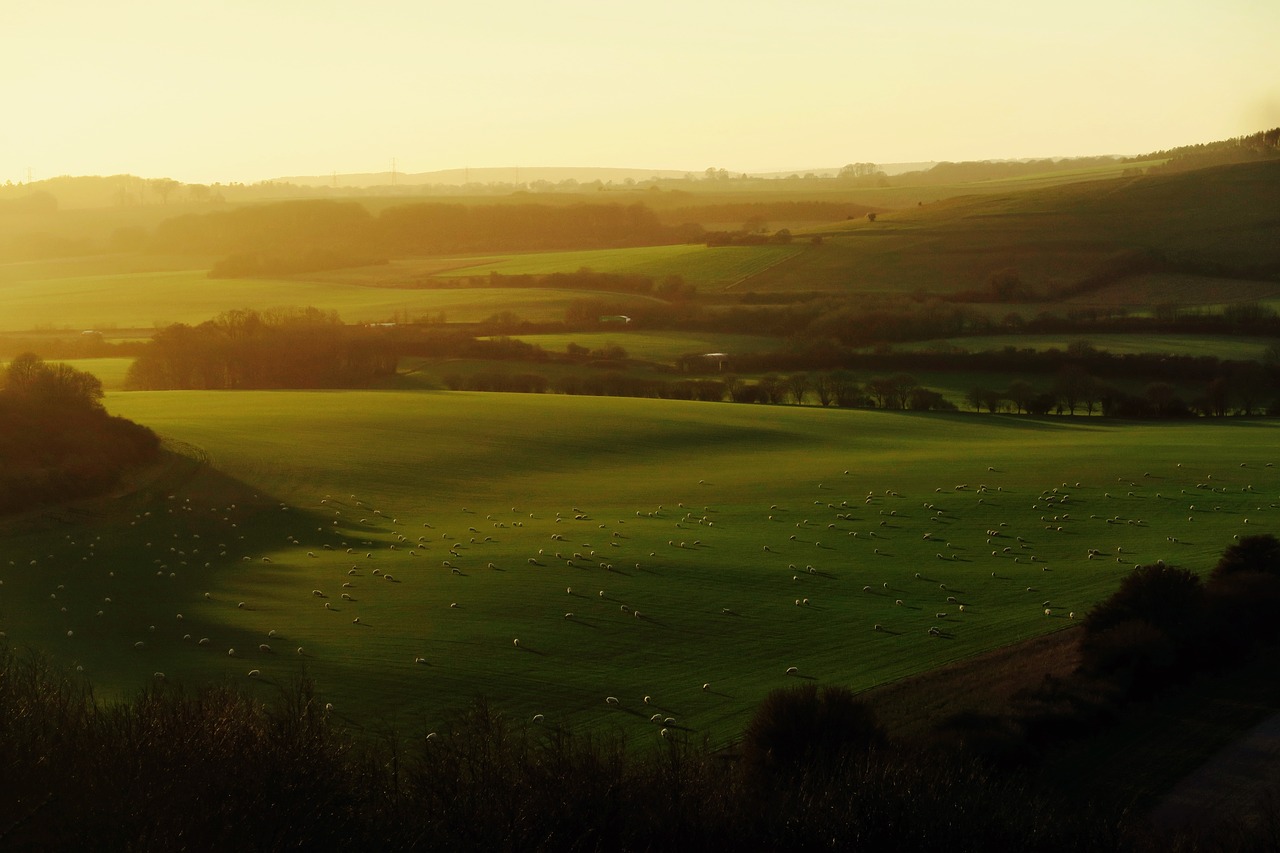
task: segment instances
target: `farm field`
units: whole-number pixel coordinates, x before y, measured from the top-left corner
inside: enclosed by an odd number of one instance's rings
[[[284,306],[311,306],[335,311],[349,323],[388,321],[395,315],[415,317],[444,313],[451,322],[475,322],[516,306],[525,320],[562,320],[568,304],[585,296],[584,292],[522,289],[394,289],[286,279],[208,279],[203,269],[169,272],[81,276],[0,284],[0,331],[21,331],[31,329],[145,328],[179,322],[195,325],[233,308],[267,309]],[[648,297],[609,294],[611,299],[628,303],[646,301]]]
[[[862,689],[1063,626],[1109,592],[1134,564],[1160,559],[1206,569],[1236,534],[1275,529],[1280,477],[1272,467],[1276,431],[1262,422],[1152,424],[951,416],[550,396],[406,392],[142,392],[109,394],[110,410],[155,428],[182,452],[180,460],[119,500],[9,521],[0,560],[0,626],[12,644],[43,649],[60,661],[82,667],[101,695],[130,695],[158,673],[187,682],[233,678],[267,694],[304,672],[351,725],[436,723],[480,693],[519,718],[545,713],[546,724],[615,729],[639,743],[657,735],[651,714],[719,744],[734,737],[766,691],[804,678]]]
[[[702,289],[717,290],[738,283],[802,252],[803,247],[788,245],[739,246],[710,247],[701,244],[676,245],[615,249],[516,254],[465,268],[457,268],[438,273],[439,277],[486,275],[491,272],[509,275],[567,273],[586,268],[602,273],[644,274],[659,282],[668,275],[678,275]]]
[[[686,332],[642,331],[626,331],[543,334],[521,334],[513,336],[551,352],[564,352],[569,343],[595,350],[614,345],[622,346],[630,358],[671,364],[682,355],[693,353],[726,352],[732,354],[736,353],[769,351],[781,347],[784,342],[777,338],[768,336]]]

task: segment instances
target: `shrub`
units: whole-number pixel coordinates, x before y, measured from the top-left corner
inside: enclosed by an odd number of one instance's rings
[[[774,690],[765,697],[746,729],[742,746],[743,769],[749,778],[757,782],[781,781],[801,773],[824,773],[834,771],[848,758],[865,753],[886,740],[872,712],[846,688],[805,685]]]
[[[1226,549],[1211,573],[1211,581],[1217,580],[1231,574],[1242,572],[1262,572],[1280,576],[1280,541],[1271,533],[1244,537]]]

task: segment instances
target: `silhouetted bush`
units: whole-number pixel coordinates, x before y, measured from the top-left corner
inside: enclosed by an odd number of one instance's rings
[[[845,688],[804,685],[770,691],[757,709],[745,732],[742,747],[743,769],[749,779],[765,785],[790,779],[800,773],[834,772],[843,762],[885,743],[885,736],[871,710]]]
[[[1211,582],[1237,572],[1261,572],[1280,576],[1280,539],[1271,534],[1258,534],[1244,537],[1227,548],[1221,556],[1211,573]]]

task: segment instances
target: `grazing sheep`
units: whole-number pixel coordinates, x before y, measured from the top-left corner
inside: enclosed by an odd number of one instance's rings
[[[786,675],[794,675],[798,674],[798,668],[794,666],[786,668]]]
[[[904,606],[904,601],[900,599],[896,599],[898,600],[895,600],[895,605],[898,606]]]
[[[615,697],[611,696],[606,696],[605,700],[607,704],[615,706],[619,704],[619,700]]]
[[[520,643],[519,639],[515,638],[514,640],[513,638],[513,646],[515,647],[519,647]]]
[[[702,686],[702,690],[707,691],[711,690],[710,689],[710,684],[705,682]]]
[[[205,646],[209,645],[210,641],[209,637],[203,637],[198,641],[198,645]]]

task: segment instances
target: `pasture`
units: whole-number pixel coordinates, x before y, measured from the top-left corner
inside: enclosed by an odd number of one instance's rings
[[[637,743],[656,736],[662,725],[721,743],[735,736],[766,691],[801,679],[864,688],[1071,624],[1136,564],[1161,559],[1203,570],[1236,535],[1276,529],[1275,427],[1257,422],[1141,424],[911,414],[548,396],[406,392],[139,392],[108,395],[110,410],[154,427],[180,451],[171,463],[116,499],[9,521],[0,548],[0,626],[11,644],[36,647],[85,672],[101,695],[128,695],[156,677],[192,682],[233,678],[267,694],[304,672],[352,726],[435,724],[480,693],[521,720],[543,713],[542,725],[616,729]]]
[[[439,277],[486,275],[491,272],[507,275],[539,275],[574,272],[586,268],[602,273],[635,274],[647,276],[658,282],[670,275],[676,275],[704,290],[720,290],[762,273],[802,252],[802,246],[778,245],[709,247],[701,244],[680,244],[676,245],[614,249],[515,254],[465,268],[456,268],[438,273]]]
[[[588,294],[576,291],[514,289],[403,289],[290,279],[208,279],[204,269],[142,273],[91,274],[49,279],[20,279],[0,284],[0,332],[38,329],[144,329],[176,323],[199,324],[227,310],[237,308],[268,309],[285,306],[309,306],[336,311],[346,323],[361,323],[444,314],[450,322],[477,322],[505,310],[516,310],[523,318],[536,321],[562,320],[570,303]],[[648,297],[609,293],[610,300],[630,303],[646,301]]]

